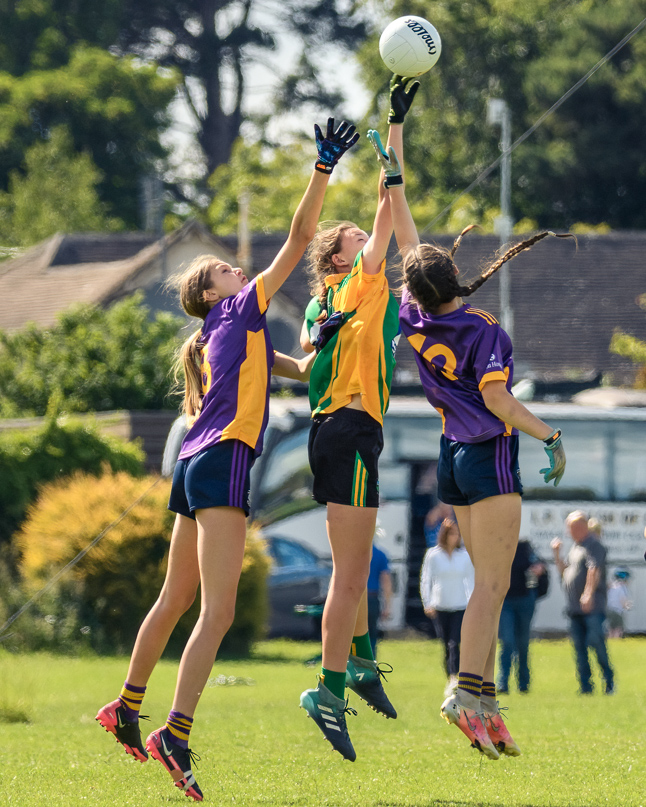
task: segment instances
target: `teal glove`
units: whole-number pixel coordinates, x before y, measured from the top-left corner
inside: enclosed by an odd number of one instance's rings
[[[378,132],[372,129],[368,131],[367,136],[374,148],[378,159],[385,174],[384,186],[387,188],[404,184],[403,180],[401,167],[393,148],[389,147],[388,154],[384,149]]]
[[[554,480],[554,487],[558,485],[564,473],[566,462],[565,454],[561,440],[561,431],[557,429],[548,437],[544,441],[544,449],[548,457],[550,464],[548,468],[541,469],[540,472],[544,477],[545,484]]]
[[[391,105],[387,121],[391,124],[402,124],[406,115],[412,104],[420,84],[420,82],[410,77],[405,77],[394,75],[390,83],[390,103]]]

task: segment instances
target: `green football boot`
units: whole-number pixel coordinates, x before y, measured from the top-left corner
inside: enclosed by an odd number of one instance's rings
[[[355,761],[356,755],[347,730],[345,714],[350,713],[356,715],[356,711],[347,705],[347,701],[338,698],[330,692],[320,680],[316,689],[308,689],[301,694],[300,705],[314,721],[335,750],[339,752],[344,758],[350,761]]]
[[[387,697],[380,678],[385,678],[385,672],[392,672],[392,667],[386,665],[391,669],[382,670],[375,661],[361,658],[350,654],[348,661],[346,673],[346,686],[358,695],[369,707],[388,718],[393,719],[397,717],[397,713]]]

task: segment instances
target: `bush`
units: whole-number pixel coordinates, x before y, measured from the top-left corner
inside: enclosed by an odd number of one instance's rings
[[[107,471],[99,478],[80,473],[45,486],[14,541],[21,554],[20,566],[26,597],[39,589],[145,492],[145,497],[117,524],[57,583],[44,617],[39,603],[40,621],[49,622],[49,628],[29,626],[23,630],[19,619],[14,629],[29,646],[87,646],[98,652],[130,652],[141,622],[158,595],[164,579],[174,515],[166,508],[170,486],[169,480],[160,481],[151,489],[153,477],[135,478],[123,472],[113,473]],[[266,619],[266,577],[269,563],[255,530],[250,528],[239,587],[235,621],[223,644],[223,652],[248,653],[254,641],[262,637]],[[175,654],[182,649],[199,613],[199,598],[182,618],[168,646],[168,651]]]
[[[34,499],[40,485],[78,470],[98,475],[106,465],[113,471],[125,471],[134,476],[144,474],[144,452],[136,445],[113,437],[102,435],[90,423],[71,420],[67,421],[50,419],[41,427],[21,432],[9,430],[0,433],[0,530],[0,545],[9,540],[24,518],[28,506]]]

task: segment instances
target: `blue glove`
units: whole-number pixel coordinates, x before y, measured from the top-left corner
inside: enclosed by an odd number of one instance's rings
[[[403,184],[402,170],[397,157],[393,148],[389,147],[388,154],[384,149],[378,132],[372,129],[368,131],[367,136],[374,148],[379,162],[384,171],[385,175],[384,185],[387,188]]]
[[[330,174],[342,155],[358,141],[359,135],[354,126],[344,121],[339,124],[338,128],[334,131],[334,118],[328,118],[326,134],[324,138],[319,125],[315,124],[315,134],[318,158],[315,164],[315,169],[326,174]]]
[[[545,484],[554,480],[554,487],[558,485],[564,473],[566,462],[565,454],[561,440],[561,431],[557,429],[548,437],[544,441],[544,449],[548,457],[550,464],[548,468],[541,469],[540,472],[544,477]]]
[[[311,334],[310,341],[315,347],[317,355],[321,351],[330,340],[334,336],[350,317],[347,313],[337,311],[321,323],[315,323],[318,327],[318,329],[313,328]]]

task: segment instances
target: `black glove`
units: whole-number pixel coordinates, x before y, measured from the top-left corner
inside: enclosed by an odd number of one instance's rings
[[[326,134],[324,138],[319,125],[315,124],[315,134],[318,158],[315,164],[315,169],[324,173],[330,174],[342,155],[358,141],[359,135],[354,126],[344,121],[339,124],[338,128],[334,131],[334,118],[328,118]]]
[[[402,124],[406,115],[412,104],[420,85],[419,81],[415,80],[411,77],[405,77],[393,75],[390,85],[390,110],[387,121],[391,124]]]

